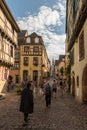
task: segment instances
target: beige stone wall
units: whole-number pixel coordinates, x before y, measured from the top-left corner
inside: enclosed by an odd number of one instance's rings
[[[0,34],[0,68],[3,68],[4,71],[4,68],[8,69],[8,71],[9,71],[10,66],[14,65],[14,58],[15,46],[16,46],[18,42],[17,41],[17,32],[19,32],[20,31],[18,26],[11,13],[6,4],[3,0],[1,0],[0,3],[0,31],[1,29]],[[1,69],[0,72],[0,76],[1,74],[0,83],[0,93],[3,88],[5,84],[5,83],[7,80],[9,72],[8,73],[7,75],[7,79],[5,76],[5,74],[4,76]],[[13,55],[11,52],[12,49]]]
[[[76,99],[78,99],[81,103],[82,101],[82,81],[83,71],[87,63],[87,48],[86,50],[87,46],[87,19],[81,31],[84,30],[84,42],[85,54],[85,58],[81,61],[79,61],[79,40],[77,40],[77,41],[74,45],[74,61],[75,61],[73,66],[72,67],[72,71],[76,72],[75,73],[75,93]],[[79,76],[79,87],[77,87],[77,78],[76,80],[77,76]],[[80,31],[80,33],[79,36],[81,33]]]

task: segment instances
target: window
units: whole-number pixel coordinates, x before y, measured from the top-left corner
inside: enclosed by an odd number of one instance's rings
[[[2,37],[0,33],[0,51],[2,48]]]
[[[35,39],[35,43],[39,43],[39,38],[37,36]]]
[[[13,57],[13,46],[10,46],[10,56]]]
[[[74,49],[72,50],[70,56],[71,54],[71,65],[75,64],[74,63]]]
[[[4,79],[7,79],[7,68],[5,68],[4,73]]]
[[[18,59],[20,58],[20,53],[16,52],[15,54],[15,58]]]
[[[38,72],[39,71],[35,70],[33,72],[33,80],[36,81],[37,81],[38,76]]]
[[[38,64],[38,57],[34,57],[33,59],[33,63],[36,67]]]
[[[78,0],[74,0],[74,1],[75,13],[77,11],[78,5]]]
[[[28,80],[28,72],[29,71],[25,70],[23,72],[23,80],[26,81]]]
[[[78,0],[74,0],[73,3],[73,5],[72,8],[73,6],[72,10],[73,20],[75,18],[78,6]]]
[[[68,29],[68,41],[70,37],[70,23],[69,20],[67,25]]]
[[[24,52],[28,52],[29,50],[29,46],[24,46]]]
[[[77,87],[79,87],[79,76],[77,76]]]
[[[24,57],[24,65],[27,66],[28,66],[28,61],[29,63],[28,58],[29,57]]]
[[[39,47],[34,47],[33,50],[34,52],[38,52],[39,51]]]
[[[26,42],[28,43],[32,42],[31,41],[30,37],[27,37]]]
[[[83,30],[79,38],[79,59],[80,61],[84,59],[84,32]]]
[[[19,83],[19,75],[15,75],[15,83]]]

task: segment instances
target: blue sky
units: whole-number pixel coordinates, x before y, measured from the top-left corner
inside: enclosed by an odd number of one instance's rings
[[[25,29],[28,30],[28,34],[32,34],[30,33],[35,32],[42,37],[44,41],[44,45],[45,44],[48,55],[48,56],[51,60],[54,59],[58,59],[58,56],[65,53],[65,22],[66,10],[65,6],[66,4],[65,2],[66,0],[31,0],[6,0],[6,2],[12,13],[20,28],[20,29],[25,30]]]

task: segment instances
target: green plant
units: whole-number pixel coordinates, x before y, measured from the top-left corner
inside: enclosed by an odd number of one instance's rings
[[[66,68],[66,73],[67,79],[68,91],[69,92],[70,92],[71,82],[71,54],[69,57],[69,62]]]
[[[60,69],[61,76],[65,75],[64,74],[64,68],[62,66]]]
[[[18,95],[21,95],[22,89],[23,88],[18,87],[20,88],[16,88],[16,91]]]

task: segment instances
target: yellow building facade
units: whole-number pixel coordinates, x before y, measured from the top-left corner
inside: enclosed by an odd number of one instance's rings
[[[87,102],[87,0],[71,0],[67,0],[67,4],[66,21],[66,32],[67,36],[66,40],[67,52],[69,52],[71,59],[71,94],[80,102]]]
[[[41,36],[37,35],[35,32],[25,38],[26,40],[24,41],[27,41],[23,43],[20,47],[20,72],[21,82],[24,81],[34,81],[36,85],[39,85],[41,81],[44,76],[47,76],[47,72],[49,71],[49,61],[45,46],[44,47],[44,43]]]

